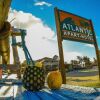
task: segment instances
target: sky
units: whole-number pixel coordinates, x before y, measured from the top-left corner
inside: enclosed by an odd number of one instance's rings
[[[25,39],[26,40],[26,44],[33,59],[34,60],[39,59],[45,57],[52,57],[55,55],[59,55],[58,50],[57,36],[55,20],[54,9],[56,7],[59,9],[75,14],[92,20],[95,31],[98,44],[98,45],[100,49],[100,29],[99,31],[100,16],[99,11],[100,13],[100,0],[20,0],[12,0],[11,6],[8,18],[8,21],[10,21],[13,19],[14,19],[11,23],[11,25],[17,28],[26,29],[27,31],[27,35]],[[91,59],[96,56],[95,53],[95,49],[93,45],[82,43],[69,41],[67,40],[63,40],[63,47],[64,57],[65,61],[70,62],[70,60],[76,59],[76,56],[87,56],[91,58]],[[19,53],[21,62],[22,61],[25,59],[24,56],[24,54],[21,48],[18,49]],[[20,41],[20,39],[18,36],[17,41]],[[12,60],[12,57],[11,58]]]

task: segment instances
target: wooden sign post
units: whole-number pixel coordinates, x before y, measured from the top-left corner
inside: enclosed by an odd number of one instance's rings
[[[64,60],[63,53],[62,41],[60,27],[58,15],[58,11],[56,7],[55,9],[55,16],[56,22],[57,36],[58,41],[59,55],[60,59],[59,63],[62,77],[63,81],[63,84],[66,84],[66,72],[64,64]]]
[[[98,66],[99,76],[99,82],[100,80],[100,57],[99,50],[96,38],[95,32],[93,26],[91,19],[90,21],[91,25],[94,35],[93,33],[94,45],[96,54]]]

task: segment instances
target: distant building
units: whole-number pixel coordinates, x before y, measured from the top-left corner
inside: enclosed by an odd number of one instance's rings
[[[59,59],[57,55],[56,54],[53,58],[45,57],[41,59],[35,61],[41,61],[43,65],[43,67],[44,67],[46,71],[50,71],[59,69]]]

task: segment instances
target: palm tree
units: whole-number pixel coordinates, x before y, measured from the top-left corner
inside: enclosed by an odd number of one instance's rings
[[[93,65],[97,65],[97,59],[95,58],[93,58]]]
[[[86,68],[87,67],[91,65],[91,62],[89,57],[85,56],[83,56],[83,60],[85,63]]]
[[[77,57],[79,64],[82,64],[83,60],[84,59],[80,56],[77,56]]]
[[[77,65],[78,63],[78,61],[76,60],[72,60],[70,61],[71,65]]]

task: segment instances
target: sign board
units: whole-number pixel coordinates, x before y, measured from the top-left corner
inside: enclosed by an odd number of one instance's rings
[[[60,58],[59,63],[61,71],[62,78],[63,80],[63,84],[66,84],[66,73],[64,63],[63,49],[62,42],[63,39],[74,41],[86,43],[93,44],[95,48],[97,59],[98,64],[99,76],[99,81],[100,79],[100,57],[99,50],[96,38],[96,34],[95,34],[93,26],[92,21],[82,17],[75,15],[71,13],[60,10],[56,8],[55,9],[55,18],[56,22],[57,36],[58,43],[59,55]]]
[[[90,20],[84,18],[70,13],[60,10],[58,10],[58,14],[60,26],[61,33],[62,39],[66,39],[74,41],[82,42],[92,44],[94,44],[93,33],[94,35],[92,28]]]

